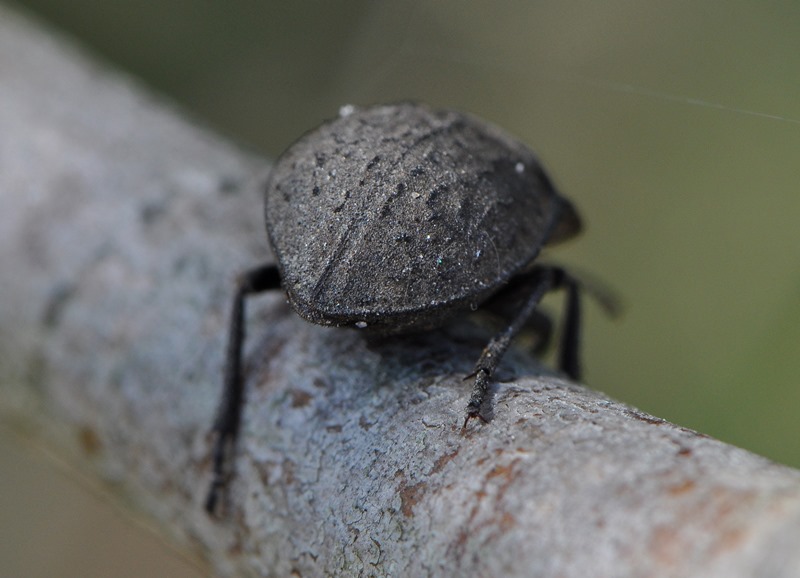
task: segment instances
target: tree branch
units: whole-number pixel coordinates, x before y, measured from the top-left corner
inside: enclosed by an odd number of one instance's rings
[[[213,522],[201,509],[209,478],[209,429],[220,387],[225,325],[235,272],[269,258],[261,221],[260,185],[269,166],[186,122],[126,79],[92,64],[76,50],[5,9],[0,9],[0,253],[3,274],[0,307],[0,401],[5,419],[25,420],[64,455],[99,475],[185,544],[205,553],[222,574],[381,576],[800,576],[800,473],[643,413],[549,374],[524,353],[512,350],[498,375],[492,422],[460,429],[470,388],[464,381],[488,335],[469,321],[419,337],[368,342],[356,331],[325,329],[302,322],[277,294],[255,301],[248,318],[248,399],[227,518]]]

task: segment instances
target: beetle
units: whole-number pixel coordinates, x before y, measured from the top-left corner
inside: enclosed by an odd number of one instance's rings
[[[504,329],[489,341],[468,378],[475,378],[464,424],[479,417],[493,374],[513,338],[538,314],[537,307],[544,294],[561,288],[567,292],[560,347],[559,368],[574,380],[580,377],[579,347],[580,305],[578,280],[560,267],[534,263],[542,248],[572,238],[581,231],[581,221],[572,203],[559,194],[532,151],[500,129],[475,117],[450,110],[435,110],[423,104],[403,103],[362,108],[343,107],[339,116],[306,134],[279,156],[265,188],[265,223],[277,261],[245,272],[238,278],[231,313],[223,393],[214,426],[213,479],[204,507],[212,514],[225,483],[226,460],[235,443],[242,411],[243,387],[241,363],[245,298],[264,291],[283,289],[292,308],[308,322],[383,334],[405,333],[433,329],[458,315],[489,304],[511,291],[524,297]]]

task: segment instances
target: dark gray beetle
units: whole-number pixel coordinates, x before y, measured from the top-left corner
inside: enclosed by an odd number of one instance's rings
[[[242,405],[241,349],[244,337],[243,318],[245,296],[282,287],[296,313],[312,323],[383,333],[400,333],[433,329],[459,313],[471,311],[510,292],[525,295],[506,328],[488,343],[473,370],[474,388],[466,410],[466,421],[478,417],[493,373],[513,337],[537,314],[536,307],[545,293],[563,287],[567,294],[560,348],[560,367],[570,378],[579,378],[579,301],[577,281],[559,267],[532,264],[543,247],[575,236],[582,227],[575,209],[555,188],[532,152],[503,131],[476,118],[448,110],[434,110],[419,104],[408,103],[360,109],[344,107],[339,117],[304,135],[277,160],[265,191],[265,225],[278,262],[243,273],[238,280],[231,317],[223,396],[215,424],[214,477],[205,507],[213,513],[225,481],[226,455],[232,451],[239,427]]]

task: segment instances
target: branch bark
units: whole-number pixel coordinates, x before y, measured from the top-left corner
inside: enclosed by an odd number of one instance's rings
[[[119,493],[188,546],[205,553],[220,574],[378,576],[605,576],[800,577],[800,473],[641,412],[547,373],[522,351],[512,351],[499,374],[491,423],[460,430],[470,387],[463,382],[488,334],[467,322],[420,337],[367,342],[357,332],[309,326],[293,314],[279,295],[263,297],[249,312],[248,400],[227,518],[211,521],[201,509],[209,478],[209,429],[219,390],[227,311],[235,272],[269,257],[261,222],[260,184],[269,166],[191,124],[151,98],[128,79],[94,65],[68,44],[0,7],[0,261],[3,273],[0,306],[0,402],[4,418],[26,422],[63,454],[114,485]]]

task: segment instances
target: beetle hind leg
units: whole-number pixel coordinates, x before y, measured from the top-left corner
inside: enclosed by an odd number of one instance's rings
[[[274,289],[280,288],[280,276],[277,266],[270,264],[246,271],[238,277],[231,312],[222,395],[213,427],[214,441],[212,456],[213,477],[205,503],[205,509],[210,515],[215,513],[220,496],[225,488],[231,453],[235,445],[241,419],[243,401],[242,350],[245,337],[244,319],[246,298],[251,295]]]

